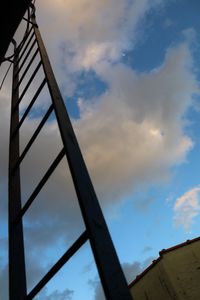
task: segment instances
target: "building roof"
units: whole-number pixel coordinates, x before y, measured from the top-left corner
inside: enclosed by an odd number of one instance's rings
[[[5,0],[7,1],[2,1],[1,5],[0,14],[0,65],[5,55],[12,38],[27,8],[31,1],[32,0],[19,0],[15,1],[11,0]]]
[[[159,257],[157,259],[153,260],[151,265],[145,269],[142,273],[137,276],[136,277],[129,285],[129,289],[130,288],[137,282],[150,270],[162,259],[163,255],[164,254],[165,254],[178,249],[182,247],[186,246],[197,241],[200,241],[200,237],[198,237],[191,240],[187,240],[187,241],[172,247],[166,249],[162,249],[159,253]]]

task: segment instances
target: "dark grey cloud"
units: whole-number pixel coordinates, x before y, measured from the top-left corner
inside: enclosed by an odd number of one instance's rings
[[[57,290],[48,295],[43,295],[41,299],[39,297],[38,300],[40,300],[45,299],[43,298],[44,296],[46,300],[72,300],[73,294],[74,296],[74,291],[67,289],[66,289],[63,291],[62,292]]]
[[[132,263],[124,263],[122,264],[122,268],[124,272],[127,282],[129,283],[134,280],[136,276],[140,274],[152,261],[155,258],[153,257],[149,257],[143,262],[136,261]],[[101,285],[99,280],[95,279],[97,280],[91,281],[90,280],[90,284],[94,289],[94,300],[104,300],[105,298],[105,296]]]
[[[152,250],[152,247],[148,246],[145,246],[142,252],[145,253],[146,253]]]
[[[0,299],[4,300],[2,299],[8,300],[8,267],[6,264],[4,267],[0,267]]]

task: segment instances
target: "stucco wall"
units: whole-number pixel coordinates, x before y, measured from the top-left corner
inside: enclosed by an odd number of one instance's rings
[[[199,283],[200,275],[200,241],[196,241],[196,242],[186,245],[168,252],[163,253],[161,259],[145,274],[130,288],[131,293],[135,300],[172,300],[170,299],[179,300],[200,300],[200,281]]]

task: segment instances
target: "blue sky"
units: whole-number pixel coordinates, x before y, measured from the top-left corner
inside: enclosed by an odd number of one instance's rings
[[[199,92],[200,71],[199,44],[199,14],[200,4],[198,0],[110,1],[53,1],[45,0],[38,3],[38,21],[69,113],[109,227],[117,252],[129,282],[158,255],[159,251],[187,240],[199,236],[200,212],[199,188],[200,182],[199,153],[200,149]],[[84,227],[81,220],[69,175],[65,173],[66,163],[62,162],[44,191],[25,218],[26,231],[27,269],[30,289],[48,269],[62,254]],[[46,299],[77,299],[101,300],[103,296],[99,286],[97,273],[89,245],[87,243],[81,250],[56,276],[41,294]],[[23,199],[28,195],[60,147],[60,139],[53,116],[46,125],[38,141],[22,166],[22,181],[27,187],[22,191]],[[22,143],[25,144],[48,104],[48,96],[45,90],[22,128]],[[3,118],[9,110],[9,81],[1,96],[8,104],[2,108],[0,123],[6,144],[6,131]],[[0,146],[1,154],[0,163],[1,169],[5,171],[6,147]],[[0,264],[2,271],[6,264],[6,254],[2,253]],[[6,190],[4,176],[2,170],[1,179],[2,191]],[[28,96],[21,108],[21,113],[25,108],[28,100]],[[29,174],[28,170],[34,166],[36,170]],[[41,80],[41,73],[34,84]],[[48,148],[48,154],[42,154]],[[6,206],[4,202],[2,213]],[[6,234],[4,229],[2,236]]]

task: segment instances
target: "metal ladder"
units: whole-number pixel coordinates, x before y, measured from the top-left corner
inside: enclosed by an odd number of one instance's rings
[[[15,42],[13,41],[15,47],[13,61],[13,77],[10,134],[9,163],[9,284],[10,300],[33,299],[48,282],[76,252],[89,239],[106,298],[110,300],[132,300],[130,293],[108,230],[90,178],[85,164],[69,117],[62,97],[55,78],[53,72],[38,26],[35,19],[35,8],[32,4],[29,8],[30,18],[26,20],[31,26],[24,36],[22,43],[17,47]],[[61,160],[65,156],[66,156],[86,229],[57,262],[28,294],[26,286],[26,274],[24,252],[23,225],[22,221],[23,217]],[[56,118],[61,136],[63,145],[62,149],[53,162],[24,205],[21,204],[20,177],[20,165],[47,120],[53,111],[55,112]],[[19,131],[24,121],[45,85],[47,85],[51,98],[52,102],[20,156],[19,147]],[[44,77],[20,120],[19,117],[19,105],[40,68],[43,68],[44,73]],[[38,55],[40,56],[40,60],[23,90],[19,96],[19,88],[21,84],[26,76],[29,69]],[[22,69],[29,57],[30,61],[21,75]],[[36,44],[36,49],[33,54],[33,49]]]

